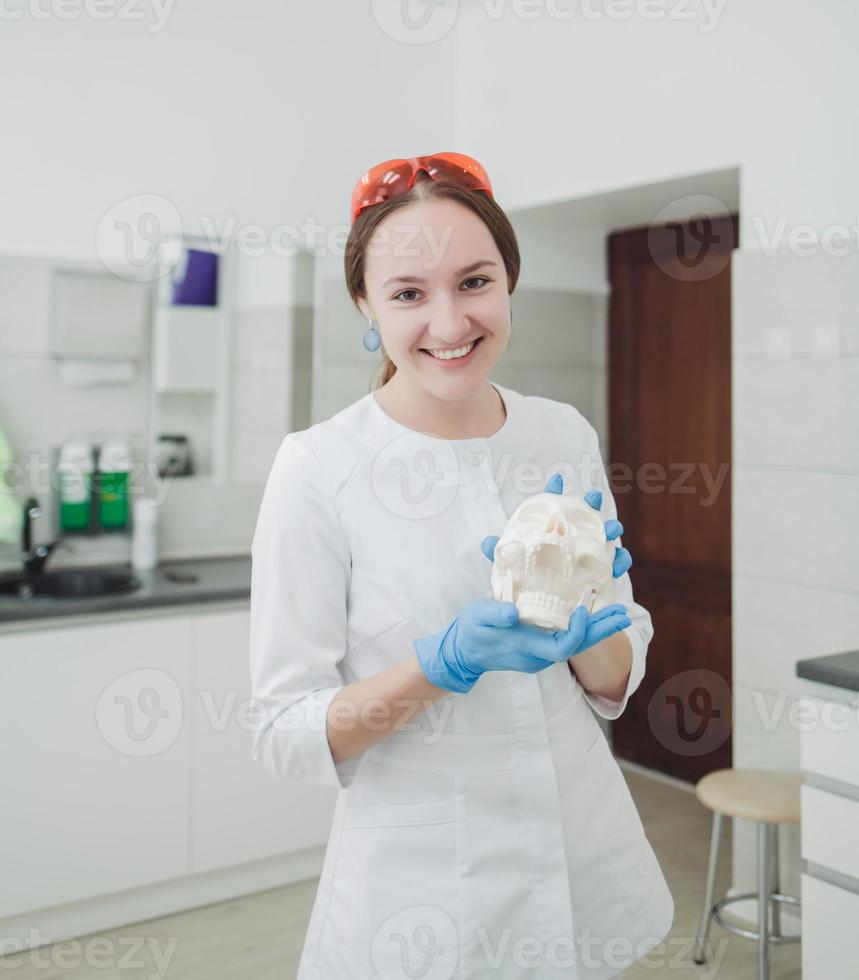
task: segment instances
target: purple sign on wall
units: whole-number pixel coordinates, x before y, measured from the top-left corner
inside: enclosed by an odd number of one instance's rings
[[[218,261],[219,257],[216,253],[206,252],[194,249],[186,249],[184,272],[180,279],[173,278],[172,305],[216,306],[218,289]]]

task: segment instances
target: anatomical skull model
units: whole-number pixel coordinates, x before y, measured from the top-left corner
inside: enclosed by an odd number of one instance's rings
[[[545,492],[527,498],[515,509],[495,547],[491,581],[495,600],[515,602],[519,612],[519,621],[548,629],[568,629],[571,612],[582,603],[592,612],[597,596],[610,602],[613,585],[612,566],[616,549],[615,541],[607,541],[604,522],[599,512],[582,499],[568,494]]]

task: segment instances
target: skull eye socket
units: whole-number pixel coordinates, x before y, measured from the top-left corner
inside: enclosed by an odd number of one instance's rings
[[[547,514],[547,507],[541,502],[536,501],[523,505],[517,516],[520,520],[535,521],[543,519]]]
[[[503,543],[496,544],[495,554],[497,560],[498,556],[503,556],[505,560],[524,560],[525,550],[523,543],[517,540],[514,540]]]
[[[587,578],[595,581],[600,579],[603,571],[603,563],[599,558],[588,555],[582,555],[577,562],[577,569],[581,574]]]

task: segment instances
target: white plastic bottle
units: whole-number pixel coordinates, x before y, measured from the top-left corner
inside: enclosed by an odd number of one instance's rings
[[[156,567],[158,559],[157,538],[157,528],[158,506],[154,498],[140,497],[133,500],[133,520],[131,562],[133,568],[142,571],[150,570]]]

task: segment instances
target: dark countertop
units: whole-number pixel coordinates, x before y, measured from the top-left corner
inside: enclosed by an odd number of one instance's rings
[[[796,673],[798,677],[859,692],[859,650],[841,653],[810,658],[797,661],[796,668]]]
[[[94,614],[150,609],[180,605],[241,600],[250,600],[251,556],[165,560],[151,571],[136,571],[127,563],[92,566],[107,571],[132,572],[143,583],[135,590],[127,593],[86,598],[59,599],[48,597],[24,599],[0,594],[0,628],[13,624],[30,625],[53,617],[90,616]],[[194,580],[184,581],[170,580],[173,573],[179,576],[192,576]],[[5,573],[1,578],[8,578],[11,573]]]

